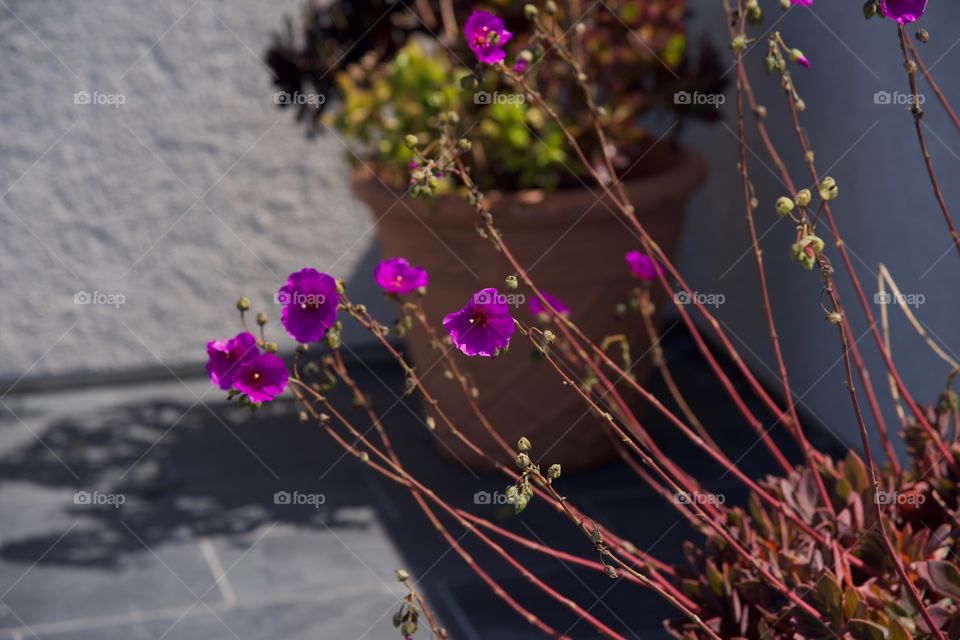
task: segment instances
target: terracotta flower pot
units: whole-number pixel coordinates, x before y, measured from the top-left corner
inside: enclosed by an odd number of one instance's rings
[[[515,256],[541,288],[560,298],[571,308],[571,318],[598,343],[606,335],[627,334],[637,358],[650,346],[640,321],[635,317],[619,318],[614,310],[636,284],[623,260],[625,252],[640,248],[640,241],[598,189],[560,190],[544,195],[528,192],[488,193],[495,222]],[[387,187],[374,176],[357,174],[353,187],[358,198],[372,208],[383,256],[401,256],[429,270],[430,286],[424,304],[429,318],[438,327],[443,316],[464,306],[474,291],[491,286],[505,293],[504,278],[513,272],[504,257],[475,232],[475,213],[465,201],[451,196],[428,200],[398,199],[402,192]],[[517,332],[507,353],[496,359],[467,357],[454,350],[460,366],[479,390],[478,404],[497,431],[512,445],[523,435],[534,443],[534,459],[549,464],[558,462],[568,469],[592,467],[616,455],[612,443],[595,416],[588,413],[582,400],[561,382],[545,362],[535,360],[527,341]],[[675,154],[652,174],[624,181],[639,220],[669,256],[674,253],[681,233],[687,201],[705,177],[705,164],[699,156],[686,152]],[[471,412],[457,383],[444,377],[445,366],[422,332],[414,330],[406,338],[407,349],[425,385],[462,432],[484,450],[500,456],[499,448]],[[439,450],[445,455],[481,470],[489,465],[438,424]],[[525,304],[515,310],[516,317],[534,322]],[[634,369],[639,381],[645,379],[645,363]]]

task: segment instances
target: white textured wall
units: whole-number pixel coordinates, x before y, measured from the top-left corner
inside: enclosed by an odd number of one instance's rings
[[[3,0],[0,4],[0,114],[3,141],[0,153],[0,261],[4,306],[0,328],[0,382],[74,372],[109,371],[180,365],[202,361],[204,339],[236,330],[233,301],[243,292],[265,305],[288,272],[310,264],[348,278],[371,250],[370,218],[350,197],[342,145],[332,136],[309,143],[289,112],[275,108],[269,73],[260,60],[272,32],[300,1],[264,2],[253,0]],[[120,308],[74,305],[75,291],[122,293],[126,301]],[[123,95],[121,106],[74,104],[74,93],[84,91]]]

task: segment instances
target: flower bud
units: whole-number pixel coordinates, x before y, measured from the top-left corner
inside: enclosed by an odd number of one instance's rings
[[[821,180],[818,186],[819,195],[824,200],[831,200],[836,198],[838,194],[838,187],[835,180],[832,177],[828,176]]]
[[[400,569],[396,571],[396,577],[398,581],[403,582],[409,579],[409,574],[405,569]]]
[[[754,110],[754,114],[757,119],[762,119],[766,117],[768,112],[766,107],[762,105],[758,105]]]
[[[461,88],[468,90],[476,88],[478,84],[477,78],[473,74],[468,74],[460,79]]]
[[[556,336],[550,329],[546,329],[543,334],[544,339],[547,344],[551,344],[556,341]]]
[[[785,196],[781,196],[776,202],[776,211],[779,216],[783,216],[789,213],[794,210],[795,206],[794,201],[789,198]]]
[[[797,192],[796,197],[796,204],[801,207],[805,208],[809,205],[812,199],[812,195],[809,189],[804,188]]]
[[[867,0],[863,6],[863,15],[865,19],[869,19],[875,16],[879,13],[879,8],[875,0]]]
[[[801,264],[805,269],[812,270],[816,262],[816,258],[820,255],[824,247],[824,242],[819,237],[812,235],[805,235],[792,245],[792,249],[793,259]]]
[[[419,140],[417,136],[412,134],[405,135],[404,142],[405,146],[409,149],[414,149],[419,144]]]
[[[830,324],[837,325],[841,323],[843,318],[842,314],[838,312],[832,312],[826,315],[826,319]]]
[[[558,479],[561,474],[561,464],[552,464],[548,469],[547,474],[548,478],[552,480]]]
[[[516,458],[515,462],[518,468],[522,470],[527,469],[531,465],[531,461],[529,457],[526,453],[520,453]]]
[[[916,38],[919,42],[924,43],[928,42],[929,38],[929,32],[922,28],[918,28],[918,29],[915,35]]]
[[[330,349],[337,349],[340,345],[340,334],[331,331],[326,334],[325,339],[326,343]]]
[[[604,564],[604,572],[607,577],[615,580],[618,576],[618,572],[614,566],[608,564]]]
[[[242,296],[237,300],[236,304],[236,308],[242,312],[250,310],[250,301],[248,297]]]
[[[537,7],[532,4],[525,4],[524,7],[524,14],[527,20],[533,21],[538,17],[539,11]]]
[[[274,354],[278,352],[278,344],[275,342],[269,342],[265,344],[264,348],[266,352]]]
[[[731,41],[731,48],[735,51],[741,51],[746,48],[746,39],[742,36],[738,35]]]
[[[555,15],[557,11],[557,6],[554,0],[548,0],[544,6],[545,12],[549,15]]]
[[[790,9],[791,5],[791,1],[789,0],[780,0],[779,6],[780,5],[780,10],[786,11]]]
[[[268,320],[267,315],[261,312],[257,314],[256,318],[256,322],[259,326],[263,326],[267,324]]]
[[[525,437],[521,437],[517,444],[517,451],[524,453],[530,451],[532,445],[529,440]]]
[[[472,148],[472,144],[470,140],[465,138],[458,139],[458,147],[461,152],[468,152]]]
[[[519,284],[517,277],[513,275],[510,275],[505,278],[505,284],[508,290],[516,290]]]
[[[755,0],[753,1],[748,1],[746,9],[746,14],[747,20],[751,25],[756,26],[762,24],[763,20],[762,10]]]
[[[584,34],[586,30],[586,25],[582,22],[578,22],[574,28],[575,35],[580,36]]]

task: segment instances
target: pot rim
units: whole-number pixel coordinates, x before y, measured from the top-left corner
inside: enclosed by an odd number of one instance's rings
[[[606,210],[607,206],[599,206],[607,198],[600,190],[589,186],[545,192],[537,203],[529,200],[538,190],[490,191],[484,193],[490,204],[496,226],[504,228],[517,228],[546,224],[553,220],[569,222],[570,218],[583,218],[578,224],[608,224],[613,218],[603,215],[586,216],[591,209]],[[426,201],[407,201],[406,191],[391,186],[370,170],[361,167],[351,175],[351,183],[359,199],[376,210],[380,200],[389,198],[394,206],[398,200],[403,203],[402,207],[390,206],[393,210],[411,214],[402,216],[419,225],[463,228],[465,220],[474,223],[472,208],[460,197],[450,194],[441,195]],[[677,161],[666,168],[640,177],[624,180],[623,184],[638,215],[648,210],[655,210],[678,200],[685,200],[704,182],[706,175],[706,161],[697,151],[681,147],[676,154]],[[438,215],[439,211],[452,210],[468,211],[468,215]],[[374,213],[379,222],[386,213]]]

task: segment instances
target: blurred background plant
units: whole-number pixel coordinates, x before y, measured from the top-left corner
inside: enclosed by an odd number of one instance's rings
[[[293,107],[312,134],[330,127],[347,137],[357,158],[395,186],[404,184],[413,154],[403,144],[404,135],[416,134],[424,145],[432,142],[429,135],[441,113],[457,112],[473,142],[470,160],[475,179],[482,189],[550,188],[580,185],[587,171],[565,149],[563,134],[540,109],[531,105],[494,70],[468,66],[474,59],[460,34],[464,19],[478,6],[471,2],[421,0],[410,6],[380,0],[362,5],[345,1],[305,5],[298,29],[289,17],[284,32],[277,34],[267,56],[278,89],[289,94],[321,94],[325,100],[283,102],[280,107]],[[717,93],[722,89],[720,58],[705,41],[692,48],[684,29],[685,3],[681,0],[638,1],[628,0],[600,3],[588,11],[572,0],[553,10],[561,38],[571,38],[575,53],[591,83],[594,101],[607,109],[605,124],[616,169],[624,172],[661,138],[675,136],[682,127],[658,127],[656,114],[671,111],[683,116],[713,119],[720,113],[714,106],[675,100],[677,92]],[[522,52],[517,38],[506,45],[508,66],[527,56],[530,60],[522,71],[526,82],[540,93],[569,126],[571,132],[596,166],[603,165],[603,152],[590,125],[582,119],[586,101],[570,66],[555,56],[542,56],[551,43],[539,43]],[[509,32],[519,33],[530,29],[522,1],[492,0],[485,5],[503,18]]]

